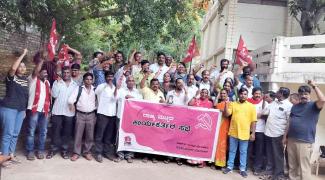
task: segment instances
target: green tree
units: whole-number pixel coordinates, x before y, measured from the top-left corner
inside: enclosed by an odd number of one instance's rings
[[[324,23],[325,19],[324,14],[325,16],[325,0],[293,0],[289,1],[289,7],[290,13],[298,22],[301,28],[303,36],[313,35],[322,33],[319,26],[320,23]]]
[[[184,53],[192,36],[199,33],[199,23],[203,13],[203,10],[193,7],[193,0],[139,0],[135,1],[131,0],[13,0],[11,1],[0,1],[0,18],[1,26],[7,29],[16,29],[24,25],[36,25],[45,38],[47,36],[51,25],[51,19],[55,18],[57,22],[57,29],[60,34],[65,36],[64,42],[80,50],[89,57],[92,52],[97,49],[110,50],[119,48],[126,52],[130,52],[133,47],[148,53],[149,57],[153,57],[152,50],[164,50],[173,55],[178,59]]]

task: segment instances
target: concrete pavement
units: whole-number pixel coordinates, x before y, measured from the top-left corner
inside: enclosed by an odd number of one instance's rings
[[[18,156],[22,163],[18,165],[13,165],[8,168],[2,168],[2,176],[1,180],[105,180],[109,179],[122,180],[198,180],[215,180],[219,179],[226,180],[239,180],[243,179],[236,170],[232,174],[225,175],[219,170],[213,170],[208,167],[202,169],[185,165],[179,167],[176,163],[165,164],[161,161],[155,165],[152,162],[144,163],[140,160],[136,160],[130,164],[125,161],[117,163],[104,159],[104,163],[99,163],[94,160],[88,161],[83,158],[81,158],[75,162],[63,159],[58,155],[51,159],[28,161],[21,153]],[[253,175],[250,171],[247,180],[257,180],[258,178]],[[314,180],[325,179],[325,176],[314,177]]]

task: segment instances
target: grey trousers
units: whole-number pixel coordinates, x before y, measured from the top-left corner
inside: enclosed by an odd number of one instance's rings
[[[95,112],[88,114],[77,112],[76,116],[75,131],[74,148],[73,152],[81,156],[82,150],[82,143],[83,145],[82,139],[85,132],[85,139],[83,151],[84,155],[86,153],[90,153],[90,151],[93,145],[94,141],[94,131],[96,120],[96,116]]]

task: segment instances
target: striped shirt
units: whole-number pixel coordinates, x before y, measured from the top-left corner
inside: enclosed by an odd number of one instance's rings
[[[68,100],[71,95],[76,88],[78,88],[78,85],[72,79],[71,81],[68,85],[62,80],[58,80],[60,81],[56,81],[53,83],[52,92],[52,97],[56,99],[55,100],[52,111],[53,116],[54,115],[62,115],[70,117],[73,117],[75,114],[75,112],[69,110],[68,104]]]

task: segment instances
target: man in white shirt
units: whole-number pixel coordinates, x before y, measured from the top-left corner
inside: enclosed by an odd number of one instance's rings
[[[216,69],[215,69],[211,72],[210,77],[211,81],[218,81],[220,87],[223,87],[224,81],[228,78],[230,78],[234,80],[234,74],[229,69],[228,71],[229,61],[228,59],[222,59],[220,62],[220,71],[219,71]]]
[[[185,87],[184,84],[183,79],[181,78],[177,78],[175,84],[176,85],[175,90],[169,91],[167,94],[166,99],[168,104],[181,105],[186,105],[189,100],[188,96],[188,92]]]
[[[52,97],[55,98],[54,105],[53,104],[51,123],[52,121],[52,128],[51,149],[47,155],[47,160],[53,157],[57,151],[61,150],[61,156],[65,159],[69,159],[68,150],[70,141],[73,130],[73,123],[75,112],[70,110],[68,106],[68,99],[72,93],[78,86],[71,78],[71,71],[69,67],[66,66],[62,68],[62,79],[59,79],[54,82],[52,88]]]
[[[117,132],[116,129],[117,125],[116,112],[116,107],[117,99],[114,95],[115,87],[113,83],[114,75],[111,71],[107,71],[109,72],[105,72],[105,77],[106,83],[101,84],[96,88],[95,93],[98,99],[98,107],[97,111],[98,117],[95,127],[95,157],[96,161],[101,162],[103,161],[102,155],[111,160],[114,160],[116,157],[116,136]]]
[[[73,156],[71,157],[71,161],[75,161],[82,155],[88,160],[92,160],[91,149],[94,139],[94,131],[96,120],[96,116],[95,112],[96,108],[96,97],[94,89],[92,85],[93,81],[93,73],[85,73],[83,76],[83,86],[79,86],[72,94],[68,99],[69,107],[72,111],[76,111],[76,119],[74,137],[75,137],[74,141]],[[85,141],[83,144],[82,139],[85,132]],[[82,150],[82,145],[84,144],[83,153]]]
[[[213,82],[211,82],[210,77],[210,72],[207,70],[203,70],[202,73],[202,78],[200,82],[198,82],[198,86],[199,90],[206,89],[209,91],[209,95],[211,94],[213,87]]]
[[[259,87],[257,87],[252,89],[253,97],[246,100],[254,105],[255,105],[257,117],[256,127],[255,130],[255,141],[251,142],[250,143],[250,155],[252,155],[253,154],[252,150],[254,149],[254,155],[255,154],[254,158],[253,167],[254,175],[258,175],[262,172],[262,168],[264,163],[264,152],[265,140],[264,136],[265,125],[265,121],[263,118],[262,113],[263,109],[267,107],[268,103],[262,98],[262,89]]]
[[[27,155],[27,160],[35,160],[34,147],[34,136],[37,127],[39,130],[39,132],[37,155],[36,155],[38,159],[44,159],[45,144],[47,132],[48,119],[48,115],[49,111],[51,98],[50,95],[50,84],[47,79],[48,75],[47,71],[44,66],[42,68],[43,62],[42,58],[36,65],[34,69],[31,77],[29,77],[29,93],[28,106],[27,108],[30,113],[28,121],[28,128],[26,145]]]
[[[245,79],[244,83],[243,83],[239,81],[238,82],[237,89],[246,88],[248,91],[248,98],[252,98],[253,94],[252,91],[253,93],[253,87],[254,89],[253,82],[253,76],[249,75],[245,75]]]
[[[195,96],[198,95],[198,90],[199,90],[197,86],[195,84],[195,78],[193,74],[189,74],[187,78],[187,88],[186,86],[188,93],[188,100],[186,104],[187,105],[190,100]]]
[[[288,98],[290,94],[290,90],[284,87],[280,87],[276,94],[277,99],[270,104],[263,112],[264,115],[268,115],[265,128],[266,142],[266,150],[267,160],[266,169],[267,173],[271,173],[274,179],[281,179],[284,175],[284,157],[282,140],[288,123],[292,105],[289,101]]]
[[[162,83],[163,81],[163,77],[166,72],[168,72],[169,69],[167,65],[166,67],[165,61],[166,57],[164,53],[160,52],[158,53],[157,54],[157,63],[151,64],[149,67],[150,70],[155,74],[156,74],[156,76],[159,81],[159,83]]]
[[[122,89],[121,84],[118,84],[117,87],[114,92],[114,96],[117,97],[118,101],[117,115],[118,121],[119,123],[123,112],[121,112],[122,103],[124,102],[124,99],[142,99],[142,95],[141,94],[135,87],[135,82],[133,77],[132,76],[128,76],[126,80],[127,87]],[[118,153],[117,151],[118,158],[114,161],[118,162],[124,159],[127,160],[128,163],[132,163],[133,162],[132,158],[134,157],[134,153],[130,152],[119,151]]]

